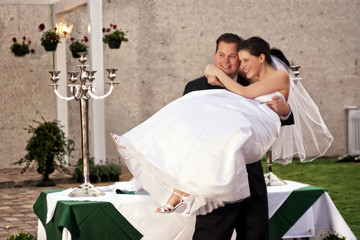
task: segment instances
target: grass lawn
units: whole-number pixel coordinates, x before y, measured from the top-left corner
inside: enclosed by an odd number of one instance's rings
[[[272,171],[280,178],[284,180],[291,180],[325,188],[342,216],[357,238],[360,239],[360,163],[348,162],[338,162],[338,159],[334,158],[321,158],[309,163],[302,163],[298,160],[293,160],[292,164],[284,165],[277,163],[273,163]],[[267,161],[263,160],[262,164],[265,167]]]

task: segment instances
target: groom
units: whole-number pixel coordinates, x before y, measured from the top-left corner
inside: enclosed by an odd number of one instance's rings
[[[193,240],[225,240],[230,239],[235,228],[238,240],[265,240],[269,239],[268,211],[267,192],[261,162],[260,161],[246,165],[250,189],[250,197],[240,202],[232,204],[228,204],[211,212],[206,215],[198,215],[196,218],[195,231],[193,236]],[[225,33],[218,38],[216,42],[216,49],[214,59],[214,65],[221,69],[230,77],[242,85],[246,86],[250,83],[238,74],[240,63],[238,56],[239,45],[243,41],[238,35],[230,33]],[[290,125],[294,123],[293,117],[288,104],[280,98],[276,97],[270,102],[265,103],[280,116],[282,125]],[[203,76],[188,83],[185,88],[184,95],[192,91],[223,88],[218,85],[210,85],[206,77]]]

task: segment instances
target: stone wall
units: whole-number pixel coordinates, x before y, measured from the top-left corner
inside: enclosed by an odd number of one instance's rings
[[[26,5],[0,4],[0,27],[1,31],[0,38],[1,45],[0,46],[2,56],[0,60],[0,100],[0,137],[1,141],[0,148],[0,159],[1,167],[11,167],[11,163],[19,159],[25,155],[25,147],[29,136],[24,129],[30,125],[38,125],[31,120],[41,121],[41,116],[50,121],[56,118],[56,99],[48,84],[50,75],[47,71],[52,70],[52,54],[44,51],[41,45],[40,40],[42,34],[38,30],[39,23],[45,23],[47,30],[49,27],[49,5]],[[14,57],[10,50],[13,36],[21,42],[23,35],[32,41],[30,47],[36,50],[35,54],[30,54],[24,57]]]
[[[205,64],[212,62],[216,38],[224,32],[234,32],[245,38],[256,35],[264,38],[274,47],[282,49],[291,63],[301,65],[300,71],[303,84],[319,108],[323,117],[335,139],[326,156],[338,156],[347,153],[347,120],[345,106],[360,105],[358,64],[360,53],[360,16],[357,12],[360,8],[360,0],[348,0],[345,4],[336,0],[279,0],[275,1],[259,0],[180,0],[176,1],[164,0],[103,0],[103,26],[107,26],[112,22],[128,32],[129,42],[123,43],[119,50],[111,50],[104,44],[104,66],[118,68],[117,79],[120,83],[109,98],[105,99],[106,134],[111,131],[121,135],[146,119],[171,101],[181,96],[186,83],[202,75]],[[34,119],[40,120],[43,115],[48,121],[56,117],[56,100],[48,85],[50,75],[46,72],[52,68],[52,55],[43,50],[39,40],[41,35],[36,28],[42,22],[49,23],[49,7],[45,5],[32,5],[0,4],[0,29],[4,29],[0,36],[1,48],[3,56],[0,60],[0,81],[2,88],[1,98],[0,137],[2,141],[0,148],[0,161],[3,167],[11,167],[10,163],[24,155],[26,142],[29,136],[23,129]],[[9,49],[13,35],[19,38],[23,35],[29,36],[37,53],[21,58],[14,57]],[[69,137],[75,140],[80,150],[80,130],[79,107],[77,102],[71,102],[69,106]],[[80,38],[87,32],[87,8],[67,15],[67,20],[74,23],[74,36]],[[106,136],[106,149],[108,161],[118,160],[118,155],[110,137]],[[76,61],[72,59],[68,51],[68,70],[75,70]],[[72,164],[81,156],[78,150],[72,159]]]

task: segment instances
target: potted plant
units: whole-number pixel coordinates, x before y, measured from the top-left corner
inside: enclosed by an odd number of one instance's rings
[[[36,127],[30,126],[26,130],[33,135],[31,137],[28,141],[26,147],[27,154],[19,160],[13,163],[20,165],[25,164],[21,172],[22,174],[30,167],[37,166],[37,171],[43,175],[43,182],[38,186],[51,186],[56,185],[49,179],[49,175],[58,167],[66,173],[70,173],[65,167],[65,156],[74,150],[74,142],[71,140],[67,140],[64,133],[61,129],[62,126],[56,120],[49,122],[42,118],[43,122],[33,121],[39,125]]]
[[[71,37],[70,40],[72,43],[70,44],[69,49],[72,53],[72,55],[74,58],[78,58],[81,56],[77,53],[82,52],[87,52],[88,45],[84,44],[88,42],[88,39],[85,35],[80,41],[75,39],[76,38]]]
[[[103,182],[114,181],[112,182],[119,181],[120,176],[122,172],[122,169],[120,165],[113,163],[109,163],[103,164],[94,164],[94,159],[90,157],[89,162],[89,174],[90,182],[95,183],[99,181]],[[73,176],[78,182],[82,182],[83,178],[83,163],[82,159],[79,159],[74,171]],[[101,163],[104,161],[100,160]]]
[[[108,44],[110,49],[116,49],[120,48],[121,42],[126,42],[129,40],[125,37],[126,33],[122,31],[120,30],[122,29],[117,29],[117,25],[112,24],[111,23],[109,28],[103,28],[103,33],[107,33],[103,38],[103,42]],[[113,30],[113,32],[110,31]]]
[[[44,32],[41,38],[41,44],[47,52],[48,51],[55,51],[57,47],[57,45],[60,41],[60,36],[56,34],[56,32],[50,29]],[[39,25],[38,30],[40,31],[44,31],[45,27],[45,26],[43,23]]]
[[[36,51],[33,49],[29,50],[29,44],[30,46],[31,42],[29,39],[26,43],[26,36],[23,36],[23,40],[21,43],[17,42],[17,40],[14,36],[12,39],[13,43],[10,48],[12,53],[16,56],[18,57],[22,57],[30,53],[30,52],[33,53]]]
[[[99,174],[101,182],[108,182],[109,180],[110,170],[108,166],[109,165],[98,165],[99,167]]]
[[[97,183],[99,179],[100,181],[99,170],[99,166],[94,164],[94,160],[93,158],[89,158],[88,161],[89,175],[89,179],[91,183]],[[79,182],[83,182],[84,178],[83,173],[83,159],[80,158],[78,161],[73,173],[73,177]]]
[[[107,166],[109,170],[109,181],[115,182],[120,180],[119,179],[119,178],[122,172],[121,166],[117,164],[113,163],[109,163]]]

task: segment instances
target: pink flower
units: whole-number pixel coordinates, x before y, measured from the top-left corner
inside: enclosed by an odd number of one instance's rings
[[[32,54],[36,52],[34,51],[36,50],[32,49],[30,51]]]
[[[76,40],[72,37],[69,39],[72,41]]]
[[[50,40],[51,39],[54,39],[55,37],[55,36],[51,34],[52,35],[49,35]]]
[[[102,32],[105,32],[106,29],[104,28],[102,28]]]
[[[83,40],[86,42],[88,42],[88,38],[85,36],[84,35]]]
[[[26,40],[26,36],[23,36],[23,40],[25,41]]]
[[[12,40],[14,43],[18,41],[17,40],[14,36],[12,39]]]
[[[116,29],[117,27],[117,25],[113,25],[113,29]]]
[[[108,33],[109,32],[112,30],[109,28],[106,29]]]
[[[40,30],[38,31],[43,31],[45,29],[45,25],[43,24],[44,23],[40,24],[38,28]]]

